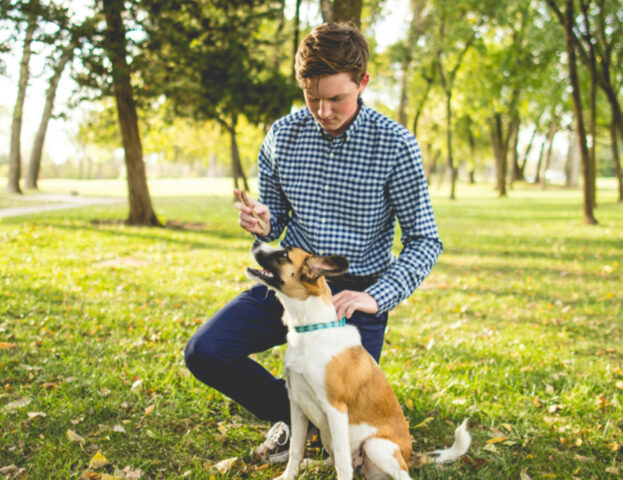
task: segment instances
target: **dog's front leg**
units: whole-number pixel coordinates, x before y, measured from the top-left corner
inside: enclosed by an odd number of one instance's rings
[[[331,433],[333,450],[332,454],[337,473],[338,480],[352,480],[353,476],[352,458],[350,446],[349,427],[348,412],[342,412],[330,406],[327,412],[327,416],[329,427]]]
[[[285,472],[274,480],[293,480],[297,478],[300,465],[303,459],[308,426],[308,420],[305,416],[296,402],[290,400],[291,432],[288,463]]]

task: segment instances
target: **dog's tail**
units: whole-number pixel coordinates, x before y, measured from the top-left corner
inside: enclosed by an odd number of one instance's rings
[[[453,444],[450,448],[441,450],[436,450],[432,452],[424,454],[416,455],[411,458],[410,465],[417,468],[428,463],[446,463],[455,461],[464,455],[471,445],[471,436],[467,429],[467,425],[468,419],[465,419],[455,431],[455,439]]]

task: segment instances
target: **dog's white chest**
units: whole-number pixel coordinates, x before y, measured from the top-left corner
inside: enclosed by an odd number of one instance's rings
[[[358,331],[353,326],[347,326],[335,330],[327,330],[298,334],[288,334],[288,344],[284,360],[284,371],[287,383],[288,392],[293,402],[297,403],[307,418],[322,431],[327,427],[326,409],[332,408],[327,398],[325,383],[326,368],[331,359],[348,348],[360,344],[360,337]]]

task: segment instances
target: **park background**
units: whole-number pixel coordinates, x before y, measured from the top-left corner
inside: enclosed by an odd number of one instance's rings
[[[416,451],[427,451],[449,443],[455,424],[469,416],[475,443],[465,459],[447,467],[426,466],[412,474],[418,478],[619,478],[623,470],[623,374],[622,323],[623,191],[618,146],[623,136],[621,110],[623,10],[614,0],[480,1],[389,0],[377,2],[236,0],[59,2],[0,0],[0,176],[7,188],[0,196],[0,472],[5,478],[272,478],[281,468],[253,463],[248,454],[267,428],[225,398],[189,377],[181,354],[188,337],[225,302],[250,284],[242,272],[249,263],[250,237],[238,228],[230,190],[237,183],[254,192],[257,150],[272,120],[304,104],[292,76],[293,49],[310,28],[328,18],[355,19],[370,40],[372,81],[363,101],[408,127],[420,142],[444,249],[437,267],[416,293],[393,312],[381,361],[410,422]],[[282,347],[257,356],[276,374],[280,373]],[[307,472],[307,478],[333,478],[333,471]],[[60,209],[25,215],[28,206]]]

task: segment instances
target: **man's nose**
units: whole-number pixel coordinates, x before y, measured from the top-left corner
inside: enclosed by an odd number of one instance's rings
[[[318,108],[318,116],[321,118],[327,118],[330,116],[331,112],[331,107],[330,102],[324,100],[320,100]]]

